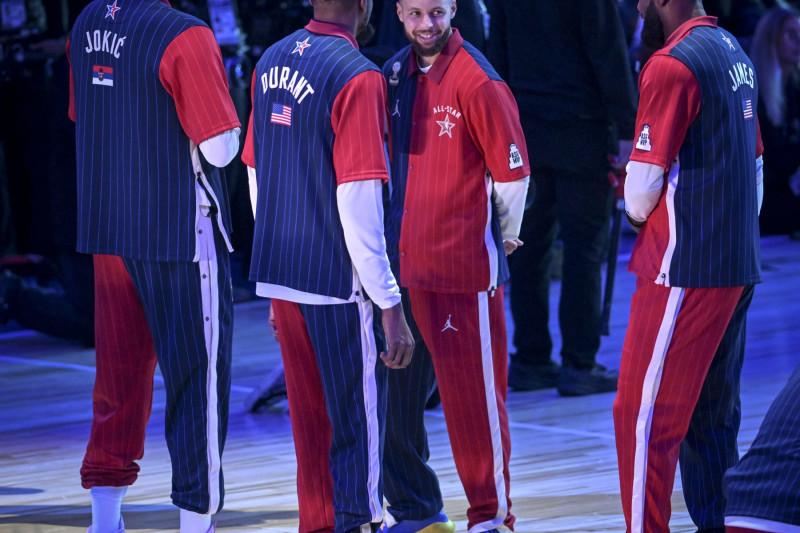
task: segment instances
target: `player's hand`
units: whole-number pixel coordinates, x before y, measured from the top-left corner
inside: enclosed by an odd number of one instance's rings
[[[279,342],[277,326],[272,304],[270,304],[268,319],[268,325],[275,340]]]
[[[511,253],[524,244],[519,238],[504,240],[503,244],[506,256],[510,255]]]
[[[405,319],[402,304],[400,303],[391,308],[382,310],[382,322],[388,346],[387,352],[383,352],[379,355],[388,368],[393,369],[401,369],[407,367],[411,360],[414,346],[413,337]]]

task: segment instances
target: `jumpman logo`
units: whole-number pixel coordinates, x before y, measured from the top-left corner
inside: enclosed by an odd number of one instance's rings
[[[400,117],[399,103],[399,99],[397,99],[396,102],[393,112],[392,111],[392,116],[396,116]]]
[[[441,331],[443,332],[449,329],[451,329],[455,331],[458,331],[458,329],[454,327],[451,323],[451,316],[453,316],[449,314],[446,322],[443,329]]]

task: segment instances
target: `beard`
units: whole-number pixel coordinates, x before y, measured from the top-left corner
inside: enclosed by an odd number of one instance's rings
[[[663,22],[662,21],[652,2],[648,7],[644,15],[644,21],[641,34],[641,41],[643,45],[652,50],[657,50],[663,48],[665,44],[666,38],[664,34]]]
[[[443,32],[431,45],[425,46],[419,43],[415,38],[413,34],[406,32],[406,37],[411,43],[413,48],[418,56],[425,57],[435,56],[441,52],[445,46],[450,36],[451,32],[448,28],[448,31]]]

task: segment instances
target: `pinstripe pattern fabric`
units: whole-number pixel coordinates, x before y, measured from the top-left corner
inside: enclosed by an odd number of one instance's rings
[[[336,186],[344,180],[385,178],[386,172],[381,144],[383,124],[373,120],[360,122],[357,107],[369,105],[369,99],[359,99],[359,106],[347,106],[352,114],[337,116],[337,105],[345,87],[364,73],[378,70],[347,39],[337,35],[324,35],[303,28],[271,46],[256,65],[253,94],[252,131],[248,133],[248,150],[242,155],[246,163],[255,165],[259,178],[254,240],[250,274],[252,280],[286,287],[302,292],[352,300],[359,287],[346,246],[337,210]],[[292,107],[291,126],[273,123],[270,117],[275,103]],[[334,135],[338,120],[353,127],[353,137],[359,142],[347,146],[348,135]],[[363,161],[356,153],[378,154],[381,158]],[[292,51],[305,41],[310,45],[299,54]],[[356,168],[359,174],[350,176],[344,169]],[[380,94],[375,90],[367,98],[378,99]],[[374,150],[367,148],[376,142]]]
[[[614,414],[622,503],[628,531],[634,533],[656,533],[669,532],[670,500],[680,445],[688,430],[690,420],[708,370],[742,293],[742,287],[707,289],[663,287],[640,277],[632,301],[628,328],[622,354],[618,392],[614,405]]]
[[[386,237],[390,261],[399,267],[401,285],[434,291],[461,293],[492,290],[506,281],[509,275],[498,222],[491,200],[493,182],[507,182],[521,179],[530,174],[527,159],[527,150],[519,121],[516,103],[510,91],[479,51],[467,44],[455,30],[428,74],[421,73],[410,46],[403,49],[386,63],[383,69],[388,85],[388,100],[391,123],[391,164],[392,198],[387,214]]]
[[[301,424],[293,429],[298,461],[298,498],[307,508],[301,509],[304,525],[300,530],[309,531],[312,524],[326,525],[323,516],[328,517],[329,487],[325,479],[331,479],[335,532],[356,530],[368,522],[379,522],[382,518],[382,493],[380,485],[380,443],[379,416],[385,409],[385,373],[377,374],[377,349],[373,329],[372,302],[314,306],[274,300],[276,316],[282,339],[291,336],[293,340],[285,345],[281,342],[282,358],[290,365],[284,367],[288,384],[297,392],[313,387],[318,377],[324,392],[323,399],[318,393],[294,399],[289,389],[290,402],[309,402],[300,412],[313,418],[300,420],[296,414],[291,416]],[[320,400],[324,400],[328,423],[319,419],[322,407]],[[308,367],[301,366],[301,362],[310,363],[313,357],[315,369],[307,377]],[[322,472],[319,468],[330,463],[331,476]],[[322,515],[316,517],[308,514],[315,510]],[[330,462],[326,461],[323,451],[329,454]],[[330,443],[329,448],[323,449],[326,442]]]
[[[687,434],[681,444],[679,460],[684,498],[693,521],[700,531],[711,531],[724,526],[725,501],[722,489],[723,476],[728,468],[736,464],[739,458],[737,438],[741,419],[740,385],[745,346],[746,315],[754,294],[754,285],[745,287],[713,359],[694,409]]]
[[[280,334],[280,347],[287,388],[290,415],[297,462],[297,485],[299,516],[299,533],[334,531],[333,479],[330,466],[329,453],[331,448],[332,430],[326,407],[324,390],[314,350],[302,312],[297,304],[272,298],[271,302]]]
[[[410,288],[409,295],[413,313],[423,338],[431,352],[456,467],[470,506],[467,512],[469,530],[473,533],[497,528],[502,525],[512,528],[516,517],[510,512],[509,479],[510,436],[505,405],[507,389],[507,342],[503,304],[503,290],[502,286],[491,297],[489,293],[465,294],[439,293]]]
[[[273,297],[282,338],[289,334],[293,340],[281,346],[291,409],[297,459],[301,530],[354,531],[382,519],[382,492],[380,484],[381,431],[385,410],[385,377],[378,363],[371,302],[367,300],[352,265],[338,211],[336,192],[338,184],[363,180],[388,180],[383,145],[385,126],[385,87],[377,67],[359,53],[354,37],[337,25],[312,20],[307,26],[270,47],[258,62],[254,73],[253,110],[242,159],[257,171],[258,189],[255,232],[250,277],[259,283],[264,295]],[[334,298],[347,303],[311,305]],[[319,393],[308,396],[305,391],[318,387]],[[316,371],[308,372],[308,364],[316,366]],[[290,303],[277,298],[307,302]],[[324,409],[327,421],[319,420]],[[322,473],[329,464],[330,474]]]
[[[728,70],[736,71],[734,64],[744,64],[752,75],[752,64],[739,43],[729,45],[725,39],[735,42],[734,37],[722,29],[703,26],[696,28],[670,51],[670,55],[680,60],[690,68],[699,82],[703,98],[700,114],[687,131],[678,156],[682,168],[675,197],[677,240],[687,245],[677,247],[670,266],[670,282],[672,286],[695,287],[741,286],[761,282],[758,213],[755,179],[756,120],[744,118],[742,100],[757,102],[758,86],[741,82],[733,92]]]
[[[195,174],[190,157],[190,136],[196,144],[211,136],[239,125],[230,97],[219,51],[208,28],[199,20],[169,7],[157,0],[118,0],[116,17],[107,17],[107,2],[100,0],[91,3],[79,16],[70,35],[69,57],[72,70],[73,107],[76,126],[78,169],[78,252],[116,255],[144,260],[191,260],[195,255]],[[217,197],[224,226],[229,227],[227,196],[217,169],[208,167],[206,173]],[[93,74],[98,68],[113,72],[113,85],[93,84]]]
[[[641,99],[637,121],[640,139],[630,159],[660,166],[668,170],[666,191],[637,238],[629,268],[634,273],[670,286],[689,287],[714,287],[741,286],[761,282],[755,162],[757,155],[757,120],[742,113],[745,101],[757,102],[758,88],[749,59],[733,36],[716,26],[714,17],[697,17],[675,30],[666,47],[652,56],[643,69],[640,78]]]
[[[740,462],[725,474],[724,487],[727,503],[725,511],[727,525],[735,517],[747,517],[783,523],[783,527],[764,528],[765,531],[788,532],[800,531],[800,432],[800,367],[798,367],[770,406],[753,443]],[[762,529],[751,524],[752,529]]]
[[[443,503],[437,476],[427,463],[430,454],[424,420],[425,405],[435,385],[435,374],[431,356],[413,317],[407,289],[401,289],[402,302],[406,320],[414,336],[415,346],[411,362],[405,369],[388,371],[388,399],[385,432],[385,451],[383,465],[383,474],[386,498],[388,503],[387,511],[397,523],[406,520],[422,520],[435,515],[443,509]]]
[[[222,507],[224,490],[220,460],[226,437],[230,388],[230,367],[233,315],[231,274],[227,249],[216,225],[210,218],[203,217],[198,228],[201,257],[199,263],[181,262],[152,262],[126,258],[125,262],[145,310],[167,392],[166,437],[172,463],[173,481],[172,500],[178,507],[199,513],[215,513]]]
[[[96,374],[93,395],[93,416],[90,436],[80,473],[83,487],[87,489],[96,486],[122,486],[134,484],[139,470],[136,461],[142,458],[144,451],[145,430],[151,411],[156,355],[144,311],[129,274],[121,258],[107,255],[94,255],[96,358]]]

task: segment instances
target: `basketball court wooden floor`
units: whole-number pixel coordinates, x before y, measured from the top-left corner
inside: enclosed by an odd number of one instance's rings
[[[94,351],[27,330],[0,335],[0,533],[83,533],[91,521],[88,492],[80,487],[78,471],[89,432],[94,364]],[[562,398],[553,390],[510,393],[508,403],[512,441],[512,499],[519,532],[624,532],[619,499],[612,416],[613,393],[577,398]],[[296,532],[295,460],[285,402],[265,414],[247,414],[244,399],[269,375],[280,355],[266,325],[267,307],[262,301],[237,304],[235,312],[233,383],[229,436],[223,459],[227,493],[225,509],[217,516],[218,532]],[[743,451],[750,445],[765,411],[798,360],[800,344],[797,329],[800,312],[800,243],[783,238],[763,239],[764,284],[759,285],[749,314],[746,360],[742,382],[743,419],[740,444]],[[178,513],[169,501],[170,465],[163,437],[164,391],[158,382],[140,478],[130,489],[122,507],[128,532],[178,531]],[[452,460],[441,408],[426,414],[431,444],[431,462],[440,477],[446,511],[462,531],[466,531],[466,502]],[[610,336],[604,338],[598,362],[617,369],[634,279],[625,269],[625,257],[619,259]],[[672,531],[694,532],[677,482],[673,503]],[[553,319],[551,326],[557,353],[561,342]],[[559,283],[553,282],[552,309],[556,309]]]

